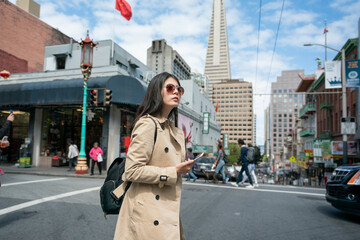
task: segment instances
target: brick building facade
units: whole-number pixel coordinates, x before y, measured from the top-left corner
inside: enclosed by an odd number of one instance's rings
[[[3,58],[0,62],[0,68],[8,70],[12,73],[24,72],[24,65],[23,61],[27,61],[27,72],[43,71],[44,56],[45,50],[45,46],[57,45],[62,44],[66,44],[70,42],[70,38],[61,32],[45,23],[35,16],[6,0],[0,0],[0,26],[1,32],[0,42],[1,58]],[[16,64],[23,64],[17,68]]]
[[[342,141],[343,136],[341,133],[342,104],[342,94],[337,92],[340,92],[343,90],[341,88],[337,89],[325,89],[325,74],[322,74],[319,78],[313,85],[313,89],[317,92],[335,92],[337,93],[331,94],[317,94],[316,97],[317,129],[317,139],[330,139],[333,141]],[[357,100],[358,88],[346,88],[347,98],[347,117],[357,117]],[[358,46],[357,42],[357,38],[353,39],[349,39],[345,44],[343,48],[345,49],[346,60],[358,59],[357,52]],[[348,141],[354,141],[354,135],[348,135]],[[341,61],[341,54],[339,54],[333,59]],[[349,159],[354,161],[356,158],[356,156],[349,156]],[[342,159],[342,155],[340,156],[335,156],[339,159]],[[360,121],[357,118],[356,121]]]
[[[0,71],[5,69],[11,73],[17,73],[28,72],[28,61],[23,59],[21,59],[0,49]]]

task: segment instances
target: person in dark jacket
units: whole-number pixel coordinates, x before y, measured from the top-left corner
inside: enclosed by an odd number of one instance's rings
[[[237,180],[236,183],[233,183],[231,184],[237,187],[238,187],[240,182],[242,181],[243,174],[244,170],[249,180],[250,185],[245,188],[254,188],[252,180],[248,168],[249,162],[247,159],[247,148],[243,139],[238,139],[238,145],[239,145],[241,149],[241,153],[238,162],[234,164],[236,165],[240,164],[241,161],[242,163],[242,167]]]
[[[196,175],[194,174],[192,170],[193,170],[194,167],[193,166],[190,170],[186,181],[190,181],[191,178],[193,178],[193,182],[195,182],[197,179]],[[192,152],[192,148],[189,148],[187,149],[188,151],[186,159],[187,161],[188,159],[193,160],[194,158],[194,154]]]
[[[7,117],[7,121],[4,124],[0,130],[0,139],[1,139],[5,136],[7,132],[10,128],[12,124],[12,123],[14,120],[14,116],[15,115],[11,114]]]

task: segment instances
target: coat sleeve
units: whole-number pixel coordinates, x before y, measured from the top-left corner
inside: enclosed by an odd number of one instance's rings
[[[164,185],[175,185],[177,181],[178,176],[176,171],[176,167],[163,167],[151,166],[147,165],[151,157],[153,151],[154,143],[154,124],[152,120],[147,118],[139,119],[134,128],[132,134],[132,139],[129,148],[125,166],[125,180],[127,181],[151,184],[159,184],[160,188]],[[160,181],[160,176],[166,176],[168,180],[164,181]]]
[[[241,153],[239,158],[237,164],[241,164],[239,163],[242,162],[245,157],[246,153],[246,148],[241,147]]]
[[[10,121],[6,121],[5,123],[0,130],[0,137],[1,139],[5,136],[7,131],[10,129],[12,122]]]

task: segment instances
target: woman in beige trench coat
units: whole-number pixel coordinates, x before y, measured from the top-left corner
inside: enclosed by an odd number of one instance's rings
[[[127,182],[133,183],[125,195],[117,222],[114,239],[139,240],[146,240],[150,239],[163,240],[185,239],[179,215],[182,184],[181,174],[188,173],[195,162],[192,160],[185,161],[185,142],[183,132],[177,128],[177,108],[184,91],[176,77],[168,73],[161,73],[154,77],[149,85],[143,101],[139,107],[132,132],[123,178],[125,182],[113,192],[118,197],[122,195]],[[157,130],[157,137],[154,145],[155,123]]]

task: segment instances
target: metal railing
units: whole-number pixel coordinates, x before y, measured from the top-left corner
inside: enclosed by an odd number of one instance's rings
[[[310,103],[309,103],[304,106],[300,111],[300,113],[299,117],[301,118],[301,117],[305,116],[305,114],[312,112],[316,112],[316,103],[314,102]]]
[[[300,137],[304,137],[313,136],[315,135],[315,129],[313,128],[307,128],[303,130],[300,132]]]

